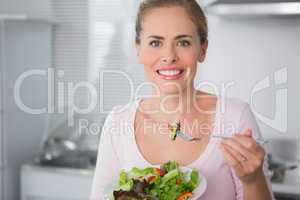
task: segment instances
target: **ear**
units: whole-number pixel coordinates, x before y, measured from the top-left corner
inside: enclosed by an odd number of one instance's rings
[[[205,60],[208,47],[208,41],[204,42],[206,43],[201,44],[200,49],[198,60],[200,63],[204,62],[204,60]]]

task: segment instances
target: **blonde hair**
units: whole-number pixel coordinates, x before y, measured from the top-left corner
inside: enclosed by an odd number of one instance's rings
[[[166,7],[175,6],[179,6],[185,9],[187,13],[190,17],[192,21],[195,25],[200,39],[200,43],[202,44],[208,41],[208,31],[207,20],[205,15],[202,9],[198,3],[194,0],[145,0],[140,4],[136,20],[136,24],[135,26],[136,34],[135,41],[138,45],[140,42],[140,36],[142,29],[142,22],[144,17],[147,12],[148,11],[154,8]]]

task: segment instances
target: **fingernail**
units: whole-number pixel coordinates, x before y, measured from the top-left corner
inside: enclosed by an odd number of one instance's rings
[[[251,129],[247,129],[245,132],[247,136],[252,136],[252,130]]]

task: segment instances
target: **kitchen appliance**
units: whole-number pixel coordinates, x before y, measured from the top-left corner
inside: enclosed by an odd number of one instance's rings
[[[74,125],[70,126],[67,118],[66,114],[61,115],[57,114],[49,114],[47,120],[47,124],[44,133],[43,139],[40,146],[40,150],[35,157],[34,162],[36,165],[47,166],[51,166],[73,168],[79,168],[84,169],[88,168],[92,168],[96,165],[97,148],[101,130],[102,126],[104,122],[104,118],[100,115],[96,114],[79,115],[79,114],[72,116],[74,120]]]
[[[272,139],[266,146],[268,152],[271,152],[271,156],[269,156],[269,168],[272,174],[272,188],[278,200],[283,200],[288,199],[293,200],[300,199],[300,190],[299,192],[300,184],[300,159],[299,155],[300,147],[300,140],[281,138]]]
[[[83,150],[79,149],[77,143],[67,139],[59,138],[51,138],[46,141],[42,150],[37,157],[35,157],[34,163],[38,165],[45,166],[67,167],[76,168],[93,168],[96,164],[97,151],[89,150]]]

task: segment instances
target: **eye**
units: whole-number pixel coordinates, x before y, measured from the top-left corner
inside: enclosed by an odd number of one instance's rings
[[[187,40],[182,40],[178,42],[178,46],[187,47],[191,45],[191,43]]]
[[[161,46],[161,42],[158,40],[154,40],[150,42],[149,45],[153,47],[157,47]]]

